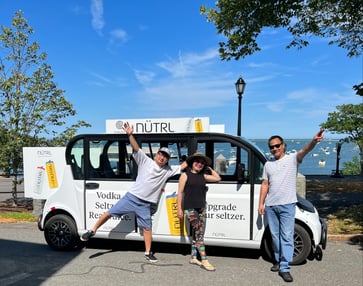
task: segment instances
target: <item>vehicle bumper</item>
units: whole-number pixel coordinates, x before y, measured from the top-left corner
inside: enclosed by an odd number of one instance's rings
[[[40,216],[39,214],[37,221],[38,229],[41,231],[45,230],[44,229],[42,226],[42,222],[43,214],[41,214]]]
[[[319,219],[320,221],[322,230],[321,233],[320,245],[321,245],[323,249],[326,249],[327,241],[327,231],[328,229],[327,224],[324,219],[320,217]]]

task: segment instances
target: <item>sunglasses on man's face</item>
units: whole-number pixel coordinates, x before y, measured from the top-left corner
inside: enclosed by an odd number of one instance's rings
[[[284,143],[278,143],[280,144],[270,145],[269,144],[269,149],[272,150],[275,148],[278,148],[276,149],[280,148],[280,146]]]

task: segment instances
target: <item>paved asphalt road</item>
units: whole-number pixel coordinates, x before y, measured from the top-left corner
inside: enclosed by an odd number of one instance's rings
[[[0,285],[4,286],[13,285],[25,285],[29,286],[38,285],[75,285],[79,286],[88,285],[152,285],[199,285],[203,286],[226,285],[230,286],[237,285],[286,285],[277,274],[269,270],[271,264],[263,259],[258,251],[206,247],[210,260],[217,268],[217,272],[207,272],[193,265],[188,265],[188,257],[189,247],[167,244],[154,244],[159,262],[155,264],[150,264],[143,259],[143,242],[127,242],[103,240],[90,240],[86,247],[80,250],[69,252],[58,252],[51,250],[45,242],[43,235],[37,228],[36,223],[14,223],[12,224],[0,224]],[[310,260],[303,265],[293,266],[291,272],[294,278],[292,285],[332,285],[336,286],[340,285],[359,286],[363,285],[363,246],[344,241],[329,241],[322,261]]]

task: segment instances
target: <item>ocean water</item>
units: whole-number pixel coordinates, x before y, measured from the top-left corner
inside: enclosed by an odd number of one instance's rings
[[[338,140],[330,139],[325,139],[318,143],[312,151],[306,155],[302,163],[299,167],[299,172],[305,175],[331,175],[336,168],[337,156],[337,144]],[[349,142],[351,143],[344,143],[341,145],[339,165],[339,170],[342,170],[344,162],[351,162],[354,156],[359,156],[359,148],[355,143]],[[311,139],[284,139],[286,146],[286,152],[294,152],[299,150],[311,141]],[[256,139],[251,141],[261,148],[267,156],[271,156],[267,143],[268,139]]]

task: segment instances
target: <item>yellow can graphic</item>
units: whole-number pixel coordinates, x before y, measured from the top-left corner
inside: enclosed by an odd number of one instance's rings
[[[180,235],[184,236],[187,235],[186,227],[185,225],[184,218],[182,219],[178,218],[177,213],[177,195],[178,194],[174,193],[173,194],[166,196],[166,204],[167,208],[168,218],[170,233],[172,235]]]
[[[49,188],[58,188],[58,184],[57,177],[56,173],[55,166],[54,162],[52,160],[48,160],[50,161],[46,162],[46,171],[48,180]]]
[[[203,128],[202,121],[201,119],[196,119],[194,123],[195,123],[195,131],[198,132],[203,132]]]

